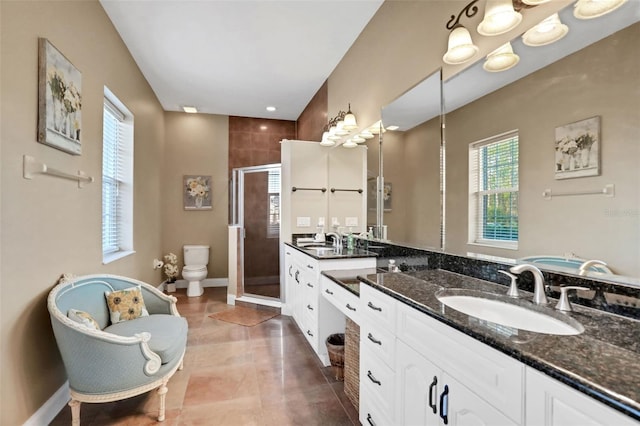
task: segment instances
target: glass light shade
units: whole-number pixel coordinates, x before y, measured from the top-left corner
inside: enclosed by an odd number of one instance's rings
[[[329,138],[329,132],[327,131],[326,130],[323,134],[322,139],[320,143],[321,146],[325,146],[329,147],[330,146],[334,146],[336,142],[330,139]]]
[[[537,25],[526,32],[522,37],[524,44],[530,46],[541,46],[550,44],[561,39],[568,33],[569,29],[567,25],[562,24],[557,13],[556,13],[541,22]]]
[[[520,60],[519,56],[514,53],[511,44],[508,42],[488,55],[483,67],[486,71],[493,72],[498,72],[507,70],[515,66]]]
[[[473,44],[469,31],[462,26],[455,27],[450,34],[448,40],[448,49],[443,58],[444,62],[451,65],[460,64],[468,61],[476,55],[478,51],[478,47]]]
[[[349,131],[344,128],[344,121],[338,121],[337,125],[337,129],[335,133],[336,135],[341,136],[345,136],[349,134]]]
[[[370,126],[369,130],[373,135],[377,135],[381,133],[384,133],[385,131],[381,121],[379,121]]]
[[[355,115],[351,112],[350,108],[350,104],[347,112],[344,118],[344,129],[349,130],[349,131],[357,129],[358,127]]]
[[[485,36],[491,36],[503,34],[515,28],[522,20],[522,15],[514,10],[512,0],[488,0],[486,5],[484,18],[477,28],[478,33]]]
[[[624,4],[628,0],[578,0],[574,8],[574,16],[579,19],[591,19],[599,17],[611,12],[617,9]]]
[[[357,136],[352,137],[352,141],[356,143],[362,143],[366,142],[366,139],[359,135],[355,135]]]
[[[335,141],[337,141],[341,139],[341,136],[340,136],[336,134],[337,128],[336,126],[332,126],[329,130],[329,134],[327,138],[330,140]]]
[[[358,146],[357,143],[353,142],[352,139],[347,139],[347,140],[342,146],[346,148],[354,148]]]
[[[549,2],[551,0],[522,0],[523,3],[531,6],[535,6],[541,4]]]
[[[366,140],[374,138],[374,136],[367,128],[360,133],[360,136]]]

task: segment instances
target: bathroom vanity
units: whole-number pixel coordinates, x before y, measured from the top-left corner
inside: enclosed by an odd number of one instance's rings
[[[291,243],[284,243],[284,260],[287,309],[324,366],[330,365],[329,358],[325,342],[328,336],[335,333],[345,333],[345,317],[326,299],[321,296],[321,275],[323,271],[345,270],[369,268],[373,271],[376,263],[375,254],[359,249],[351,251],[345,250],[339,253],[333,250],[316,250],[303,248]]]
[[[435,295],[439,290],[450,288],[479,290],[489,293],[504,294],[507,287],[438,269],[407,273],[371,273],[363,270],[358,277],[361,282],[358,292],[353,281],[326,273],[322,284],[336,294],[336,286],[354,296],[359,292],[358,313],[361,330],[360,377],[360,420],[362,424],[416,425],[420,424],[565,425],[569,424],[638,425],[640,418],[640,374],[637,367],[640,356],[640,329],[638,321],[574,305],[575,312],[567,314],[584,326],[584,332],[572,336],[542,334],[503,326],[469,316],[445,306]],[[524,297],[530,300],[531,294],[523,291]]]

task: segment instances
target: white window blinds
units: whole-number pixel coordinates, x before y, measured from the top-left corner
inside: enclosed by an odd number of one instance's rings
[[[130,115],[124,112],[105,97],[103,112],[103,161],[102,184],[102,242],[103,262],[111,255],[121,252],[127,252],[132,250],[132,179],[133,151],[132,121]]]
[[[278,238],[280,229],[280,196],[281,176],[279,168],[278,170],[269,170],[268,175],[268,186],[269,208],[267,226],[267,238]]]
[[[519,227],[518,220],[518,188],[519,182],[518,159],[519,151],[517,130],[471,144],[469,151],[469,243],[486,245],[505,248],[517,248]]]

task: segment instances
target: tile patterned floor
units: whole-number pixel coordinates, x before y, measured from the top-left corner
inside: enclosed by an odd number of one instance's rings
[[[357,412],[343,392],[343,383],[335,380],[330,367],[323,367],[291,318],[279,316],[252,327],[246,327],[209,318],[210,314],[226,309],[226,288],[206,288],[203,297],[187,298],[184,289],[176,293],[180,313],[188,320],[190,329],[184,370],[178,371],[170,381],[166,404],[166,420],[162,423],[156,423],[158,402],[155,391],[119,402],[100,404],[82,404],[81,409],[81,425],[209,425],[214,426],[275,425],[324,425],[359,425]],[[66,406],[52,422],[54,426],[71,424],[70,408]]]

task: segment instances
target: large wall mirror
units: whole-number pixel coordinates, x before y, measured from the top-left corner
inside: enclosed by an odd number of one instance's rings
[[[573,4],[560,11],[560,20],[570,28],[562,40],[546,46],[528,47],[519,36],[512,41],[513,49],[521,57],[518,66],[504,72],[490,73],[484,70],[482,60],[442,84],[446,148],[444,168],[440,168],[440,117],[426,114],[415,127],[384,132],[383,136],[384,178],[391,186],[392,197],[389,211],[384,211],[384,224],[388,226],[388,240],[421,248],[441,248],[451,254],[520,261],[537,256],[549,257],[537,265],[544,269],[577,274],[577,269],[560,259],[573,256],[579,259],[597,259],[606,262],[611,273],[604,268],[587,270],[586,275],[624,283],[640,284],[640,92],[638,41],[640,37],[640,10],[635,2],[628,2],[613,13],[591,20],[578,20],[573,17]],[[469,243],[469,148],[471,144],[513,131],[517,131],[519,188],[517,206],[517,245],[505,248]],[[383,122],[388,125],[402,106],[403,95],[382,110]],[[578,147],[578,136],[594,134],[598,141],[591,144],[589,154],[582,142]],[[440,93],[437,87],[424,101],[439,100]],[[439,208],[443,197],[445,201],[442,221]],[[441,229],[445,234],[444,245],[440,245]],[[442,183],[440,177],[445,169],[447,178]]]

